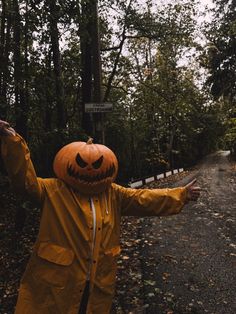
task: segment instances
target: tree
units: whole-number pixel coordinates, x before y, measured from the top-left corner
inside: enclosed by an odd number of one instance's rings
[[[220,102],[221,108],[224,113],[222,118],[226,131],[226,135],[224,143],[228,143],[230,150],[235,151],[234,122],[236,115],[235,105],[236,103],[236,29],[235,23],[236,19],[236,1],[222,0],[215,1],[216,7],[214,11],[214,18],[212,23],[208,25],[207,34],[208,42],[203,60],[203,64],[209,72],[208,78],[206,84],[209,86],[214,99]]]
[[[147,11],[134,21],[133,31],[137,32],[130,36],[130,50],[134,59],[134,70],[133,74],[138,82],[136,97],[132,105],[136,109],[132,112],[141,112],[137,122],[140,125],[139,119],[146,119],[144,126],[146,132],[144,136],[143,143],[137,146],[145,148],[139,157],[145,165],[141,166],[149,172],[154,172],[159,168],[168,165],[171,169],[174,165],[174,161],[173,152],[178,151],[174,148],[176,139],[176,133],[181,123],[181,113],[189,106],[188,93],[189,92],[186,88],[183,93],[183,87],[185,79],[182,74],[184,68],[179,65],[179,63],[185,50],[193,46],[192,34],[194,27],[192,17],[194,7],[190,4],[186,3],[182,5],[169,5],[159,10],[158,14],[153,14],[149,5]]]
[[[92,12],[92,8],[89,1],[82,1],[81,7],[80,32],[81,57],[81,73],[82,95],[81,103],[82,107],[82,126],[84,130],[85,130],[87,134],[93,134],[93,128],[92,124],[91,115],[85,112],[85,103],[91,102],[92,98],[92,42],[91,44],[92,39],[91,20]]]
[[[216,5],[214,20],[209,27],[207,35],[209,43],[207,47],[208,55],[208,63],[205,64],[209,70],[209,77],[207,82],[211,87],[211,91],[214,97],[217,99],[222,96],[228,98],[235,103],[236,91],[236,29],[235,25],[236,17],[236,5],[235,1],[222,0],[220,1],[215,1]]]
[[[66,127],[66,112],[64,104],[64,88],[62,79],[61,62],[61,57],[59,45],[59,36],[58,23],[60,11],[60,7],[58,5],[56,1],[51,1],[47,1],[47,5],[49,9],[49,22],[51,41],[52,56],[54,68],[55,81],[56,95],[57,117],[57,124],[58,128],[62,130]]]
[[[55,153],[62,145],[78,139],[85,140],[88,135],[94,135],[101,138],[97,127],[101,120],[101,116],[93,117],[84,111],[84,103],[106,101],[114,103],[114,111],[106,115],[104,123],[106,127],[106,144],[114,149],[120,160],[122,180],[126,180],[130,177],[146,175],[178,164],[182,166],[181,162],[188,162],[186,152],[189,147],[196,146],[198,139],[194,134],[200,134],[204,129],[199,121],[195,123],[194,117],[208,114],[203,109],[205,100],[195,83],[195,73],[183,66],[181,61],[186,52],[194,46],[193,40],[195,4],[186,0],[161,6],[150,0],[144,1],[141,5],[139,0],[120,1],[96,0],[73,1],[69,0],[46,1],[40,0],[2,0],[1,5],[2,12],[0,27],[0,56],[5,56],[0,61],[0,90],[2,99],[1,106],[2,114],[17,124],[20,134],[29,133],[29,142],[36,166],[43,175],[51,175],[51,166]]]
[[[2,0],[2,10],[1,21],[0,54],[0,102],[1,100],[0,114],[3,119],[6,118],[7,108],[7,97],[8,83],[10,79],[9,76],[9,63],[10,41],[10,31],[12,26],[11,9],[11,1],[6,0]]]
[[[22,48],[21,44],[22,36],[22,26],[18,0],[13,0],[12,4],[13,4],[12,10],[13,12],[13,36],[14,48],[13,52],[14,70],[14,80],[15,100],[16,122],[16,129],[27,139],[28,128],[27,130],[27,114],[28,110],[26,102],[25,93],[24,78],[22,56]]]

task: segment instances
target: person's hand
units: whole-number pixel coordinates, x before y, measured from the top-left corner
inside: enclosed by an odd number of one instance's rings
[[[198,180],[196,178],[193,180],[185,186],[187,193],[186,202],[193,201],[197,201],[199,197],[202,190],[199,186],[195,186],[196,181]]]
[[[10,124],[8,122],[1,120],[0,120],[0,136],[15,136],[16,132],[15,131],[11,126],[10,128]]]

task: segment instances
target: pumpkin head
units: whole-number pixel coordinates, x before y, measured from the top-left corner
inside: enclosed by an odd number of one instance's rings
[[[54,160],[53,168],[57,177],[65,182],[73,188],[85,194],[96,194],[105,191],[115,179],[118,171],[118,163],[115,154],[106,146],[99,144],[93,144],[91,139],[86,142],[73,142],[63,147],[57,154]]]

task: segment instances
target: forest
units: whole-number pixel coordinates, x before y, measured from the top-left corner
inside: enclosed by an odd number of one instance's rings
[[[218,149],[230,149],[233,155],[236,151],[236,112],[235,108],[236,96],[236,5],[234,1],[226,0],[214,0],[207,5],[193,0],[184,0],[163,2],[154,0],[82,0],[78,1],[72,0],[1,0],[0,5],[1,12],[0,31],[0,119],[8,121],[28,142],[37,172],[40,176],[52,176],[52,160],[59,148],[72,141],[85,141],[92,136],[95,142],[104,143],[114,151],[119,161],[119,182],[126,183],[133,179],[156,174],[168,169],[192,166],[205,155]],[[112,111],[92,113],[86,110],[86,104],[112,104]]]

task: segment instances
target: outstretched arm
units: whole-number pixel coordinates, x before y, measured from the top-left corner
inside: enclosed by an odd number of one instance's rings
[[[188,184],[184,187],[175,188],[155,189],[137,189],[124,188],[119,186],[115,186],[117,192],[119,196],[121,211],[121,215],[144,216],[166,216],[170,215],[177,214],[181,211],[184,205],[190,201],[197,200],[201,192],[201,188],[193,186],[197,180],[194,180]]]
[[[22,195],[26,195],[35,200],[39,202],[42,200],[42,178],[41,180],[37,178],[33,165],[30,158],[30,153],[27,145],[22,137],[16,133],[14,129],[10,127],[9,123],[5,121],[0,120],[0,127],[1,149],[1,154],[12,185],[14,190],[18,193]]]

